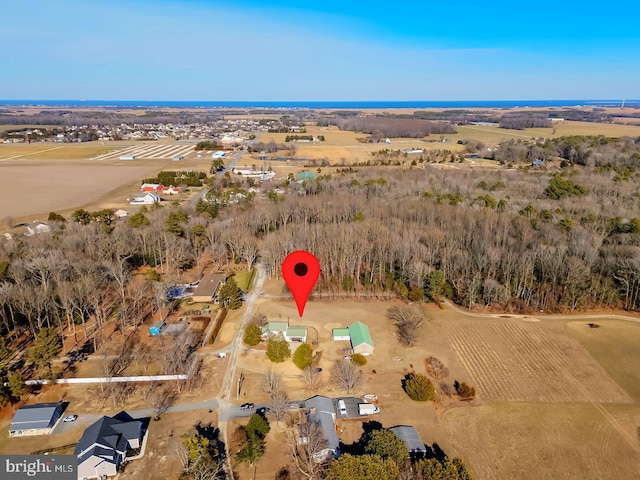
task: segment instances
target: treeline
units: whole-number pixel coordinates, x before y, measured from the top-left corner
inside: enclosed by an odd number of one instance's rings
[[[415,111],[412,115],[416,118],[431,120],[436,120],[447,121],[453,124],[463,125],[475,122],[499,123],[501,114],[493,112],[483,112],[474,110],[456,109],[444,109],[446,110],[435,111]]]
[[[285,138],[285,142],[290,142],[303,140],[307,141],[311,141],[315,140],[313,135],[287,135]],[[325,137],[322,135],[317,135],[315,139],[319,141],[325,141]]]
[[[216,150],[221,148],[220,144],[214,140],[209,140],[205,141],[199,141],[194,148],[194,150],[198,151],[205,150]]]
[[[524,130],[526,128],[548,128],[552,127],[552,122],[546,115],[536,114],[526,114],[518,112],[506,113],[500,118],[499,125],[500,128],[520,130]]]
[[[434,134],[445,134],[456,133],[456,130],[447,122],[439,122],[410,118],[380,117],[365,117],[329,118],[319,119],[317,123],[320,126],[326,126],[333,125],[338,127],[343,130],[356,131],[376,136],[393,137],[421,138]]]
[[[575,164],[590,167],[606,167],[618,173],[627,168],[635,168],[640,166],[640,138],[634,137],[613,138],[601,136],[566,136],[539,142],[534,142],[522,140],[509,140],[504,142],[488,156],[502,163],[530,163],[537,159],[545,160],[556,158],[563,160],[568,164]]]
[[[171,113],[165,111],[154,114],[148,111],[141,115],[116,111],[105,107],[99,111],[88,111],[76,109],[60,110],[45,110],[33,114],[0,113],[0,124],[17,125],[58,125],[65,126],[96,125],[100,127],[125,123],[180,123],[184,124],[197,122],[202,123],[214,122],[224,117],[222,112],[204,110],[200,112],[194,112],[178,111]]]
[[[203,181],[207,178],[207,174],[203,172],[193,171],[160,171],[156,177],[148,178],[143,179],[142,183],[146,183],[161,184],[167,186],[171,185],[176,186],[182,185],[199,187],[203,185]]]
[[[288,150],[291,148],[287,145],[280,143],[276,143],[275,141],[271,141],[266,143],[264,142],[256,142],[246,149],[250,152],[259,152],[274,153],[280,150]]]

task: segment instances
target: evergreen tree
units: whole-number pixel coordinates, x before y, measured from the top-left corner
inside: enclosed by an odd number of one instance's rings
[[[291,353],[289,345],[287,341],[281,336],[271,336],[267,342],[267,346],[266,355],[272,362],[277,363],[282,363],[285,359],[290,357]]]
[[[389,429],[381,429],[370,432],[365,447],[365,453],[370,454],[377,455],[383,458],[391,458],[398,464],[409,458],[409,453],[406,444],[401,440]]]
[[[201,198],[198,201],[195,207],[196,212],[208,215],[210,217],[213,219],[218,216],[218,208],[217,204],[213,202],[209,202]]]
[[[463,382],[460,383],[456,382],[454,386],[458,394],[464,399],[471,399],[475,397],[476,393],[475,388]]]
[[[331,463],[330,471],[327,479],[332,480],[397,480],[400,476],[399,468],[396,463],[390,458],[384,459],[376,455],[363,455],[353,456],[349,454],[343,454],[339,458]]]
[[[439,270],[435,270],[426,276],[425,283],[424,294],[427,300],[435,302],[439,301],[441,296],[442,296],[445,285],[445,277],[443,272]]]
[[[221,303],[231,310],[240,308],[242,305],[242,298],[243,292],[238,286],[234,278],[230,277],[221,288],[218,296]]]
[[[266,418],[262,415],[255,413],[253,413],[246,427],[247,435],[256,435],[263,438],[270,432],[270,427],[268,422]]]
[[[66,221],[65,217],[55,212],[50,212],[48,216],[48,221],[53,222],[53,221],[60,222],[66,222]]]
[[[248,346],[254,346],[258,344],[261,340],[262,334],[261,330],[259,326],[255,324],[250,324],[245,328],[244,341]]]
[[[7,367],[11,357],[12,353],[7,344],[5,337],[0,336],[0,372],[3,372]]]
[[[411,373],[406,375],[403,381],[403,387],[408,396],[412,399],[418,401],[423,401],[432,400],[435,395],[435,389],[432,382],[425,375],[419,374]]]
[[[29,360],[39,366],[47,365],[51,372],[50,361],[56,358],[62,349],[62,340],[54,328],[42,328],[35,337],[34,345],[29,351]]]
[[[261,415],[254,413],[251,417],[245,429],[246,435],[246,445],[238,452],[237,457],[238,461],[248,463],[252,465],[264,455],[265,447],[264,437],[269,433],[270,427],[267,420]]]
[[[9,377],[8,386],[10,392],[12,397],[19,399],[26,391],[26,385],[24,380],[22,376],[19,372],[15,372]]]
[[[300,345],[296,350],[293,355],[293,362],[299,369],[303,370],[313,362],[313,350],[310,344],[305,342]]]
[[[10,399],[10,395],[8,389],[2,386],[0,386],[0,408],[4,407],[9,401]]]
[[[131,227],[136,228],[137,228],[148,225],[150,223],[148,219],[144,214],[140,212],[133,215],[129,217],[128,222]]]
[[[73,212],[71,217],[74,222],[79,223],[83,225],[87,225],[90,223],[91,219],[91,214],[87,211],[83,209],[79,209]]]

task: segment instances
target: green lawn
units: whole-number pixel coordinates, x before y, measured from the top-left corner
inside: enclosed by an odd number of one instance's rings
[[[254,277],[255,269],[249,270],[240,270],[236,271],[234,277],[237,284],[243,291],[247,291],[250,289],[251,283]]]

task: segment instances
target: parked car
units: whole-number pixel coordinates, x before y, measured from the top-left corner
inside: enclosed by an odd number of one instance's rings
[[[73,422],[78,419],[78,415],[68,415],[70,416],[66,416],[63,420],[63,422]]]
[[[261,407],[257,409],[256,412],[257,413],[261,415],[265,415],[269,410],[269,408],[267,407]]]
[[[346,416],[347,414],[346,404],[345,404],[344,400],[340,399],[338,402],[338,405],[339,411],[342,416]]]
[[[254,407],[254,403],[245,403],[240,406],[241,411],[242,410],[252,410]]]

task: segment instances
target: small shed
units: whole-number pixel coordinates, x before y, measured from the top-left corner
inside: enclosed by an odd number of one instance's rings
[[[160,335],[165,325],[165,321],[159,321],[150,326],[150,335]]]
[[[350,336],[349,329],[347,328],[333,328],[332,331],[333,340],[336,341],[348,341],[350,340]]]

